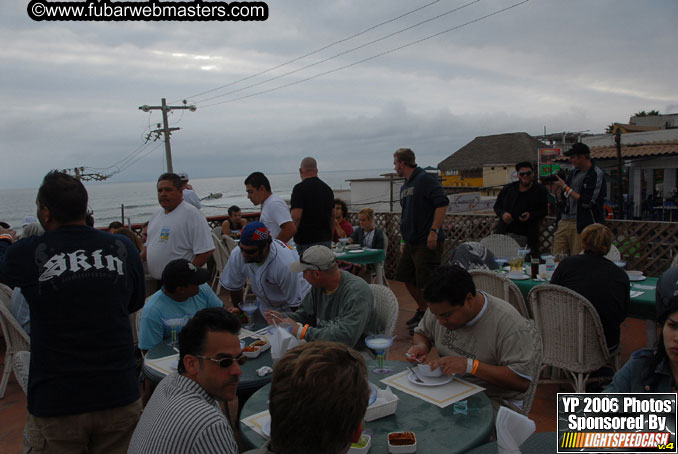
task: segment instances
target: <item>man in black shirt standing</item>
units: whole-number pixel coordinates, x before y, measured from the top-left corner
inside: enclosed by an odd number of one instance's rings
[[[291,217],[297,229],[294,239],[299,256],[309,247],[315,245],[321,245],[331,248],[332,229],[334,222],[334,195],[332,189],[317,176],[318,172],[316,159],[307,156],[301,162],[299,171],[302,181],[294,186],[291,198]]]
[[[46,175],[37,195],[37,216],[46,233],[16,241],[12,235],[0,227],[0,282],[20,288],[29,305],[31,324],[31,354],[27,397],[28,414],[25,432],[26,452],[90,452],[125,453],[142,409],[136,374],[133,338],[129,315],[143,306],[145,297],[144,272],[138,251],[129,239],[92,228],[85,224],[88,197],[84,184],[67,174],[54,170]]]
[[[494,208],[495,213],[499,216],[499,222],[497,228],[497,233],[510,235],[522,246],[528,245],[534,256],[539,253],[538,237],[539,233],[539,224],[546,214],[548,205],[548,191],[544,186],[534,181],[534,170],[531,162],[521,162],[515,165],[519,180],[515,182],[507,184],[498,195]]]

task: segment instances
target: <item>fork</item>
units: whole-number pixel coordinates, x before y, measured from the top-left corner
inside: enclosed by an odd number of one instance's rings
[[[411,371],[414,376],[415,383],[416,382],[422,384],[424,384],[424,381],[420,379],[416,372],[412,367],[408,366],[407,368]]]

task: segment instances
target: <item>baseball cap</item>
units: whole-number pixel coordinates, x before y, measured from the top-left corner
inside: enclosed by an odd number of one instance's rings
[[[7,229],[10,229],[11,227],[8,223],[1,221],[0,222],[0,227]]]
[[[292,272],[302,272],[307,269],[318,270],[327,270],[336,264],[336,258],[333,252],[325,246],[317,245],[310,247],[303,252],[299,260],[289,265]]]
[[[179,173],[178,172],[178,177],[179,175],[181,181],[189,181],[189,178],[187,173],[183,172]]]
[[[189,284],[201,285],[205,283],[209,280],[210,274],[207,269],[197,267],[191,262],[185,259],[176,259],[169,262],[164,269],[161,278],[163,285],[174,287],[185,286]]]
[[[563,153],[564,155],[569,157],[578,154],[590,155],[590,150],[589,148],[586,144],[579,142],[572,144],[571,148]]]
[[[667,316],[676,311],[678,311],[678,290],[678,266],[674,266],[665,271],[658,280],[656,286],[655,299],[656,319],[660,321],[665,320]]]
[[[270,232],[263,223],[259,221],[255,221],[246,224],[244,228],[241,230],[240,243],[241,245],[250,246],[264,246],[268,243],[271,236]]]

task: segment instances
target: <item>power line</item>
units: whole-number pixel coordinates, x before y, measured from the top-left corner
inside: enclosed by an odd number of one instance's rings
[[[210,93],[239,83],[267,73],[285,66],[317,53],[332,47],[336,45],[350,40],[382,26],[395,21],[440,2],[442,0],[436,0],[409,11],[398,16],[375,25],[357,33],[331,43],[308,53],[255,74],[245,77],[233,82],[184,98],[185,99],[190,99]],[[181,101],[179,100],[175,100],[171,103]]]
[[[240,88],[229,92],[200,100],[194,101],[197,103],[204,102],[229,95],[273,81],[318,65],[366,47],[376,43],[390,38],[394,36],[422,25],[458,11],[481,1],[482,0],[474,0],[466,4],[415,24],[399,30],[361,45],[326,58],[297,69],[288,72],[263,81]]]
[[[424,38],[410,42],[401,46],[385,51],[350,64],[345,65],[340,67],[317,74],[313,76],[276,87],[251,94],[215,103],[202,106],[202,108],[212,107],[217,105],[229,103],[248,98],[268,93],[302,83],[308,81],[345,69],[352,67],[388,54],[392,53],[433,38],[459,29],[468,25],[478,22],[516,7],[528,2],[530,0],[524,0],[510,6],[496,11],[459,25],[428,36]]]

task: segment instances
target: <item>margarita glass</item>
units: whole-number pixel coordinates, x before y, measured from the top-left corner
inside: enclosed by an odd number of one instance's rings
[[[366,337],[365,344],[377,354],[378,366],[371,370],[376,374],[386,374],[391,372],[390,368],[384,366],[384,359],[386,351],[393,345],[393,337],[385,335],[374,335]]]
[[[247,314],[248,322],[247,324],[243,326],[245,328],[249,330],[253,329],[255,324],[254,321],[254,314],[258,309],[259,305],[258,300],[246,300],[242,302],[238,305],[241,310]]]
[[[178,318],[166,319],[164,317],[162,320],[163,324],[170,330],[170,337],[171,341],[170,345],[175,349],[178,345],[178,333],[186,322],[186,317],[182,317]]]

